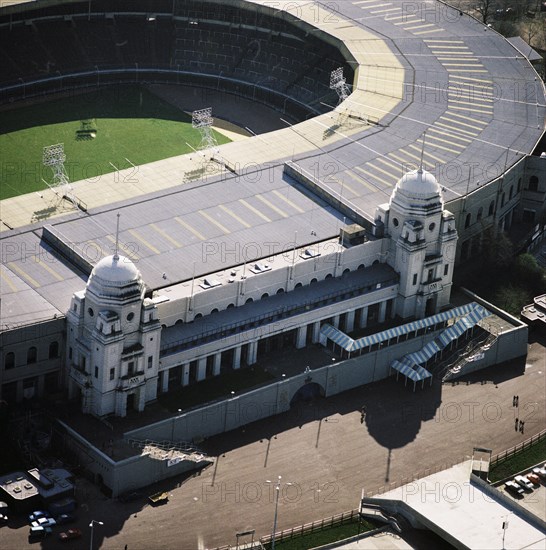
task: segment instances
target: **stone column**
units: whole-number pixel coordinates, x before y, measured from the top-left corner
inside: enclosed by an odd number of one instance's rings
[[[233,351],[233,362],[232,366],[234,370],[236,370],[240,368],[241,364],[241,346],[237,346]]]
[[[385,321],[386,315],[386,310],[387,302],[383,300],[380,304],[379,308],[378,321],[379,323],[383,323]]]
[[[189,383],[189,375],[190,367],[189,363],[184,363],[182,369],[182,386],[187,386]]]
[[[214,355],[213,370],[213,376],[217,376],[220,375],[221,361],[221,352],[219,352]]]
[[[339,328],[340,319],[340,315],[336,315],[333,317],[332,324],[335,328]]]
[[[136,398],[138,402],[137,405],[137,410],[140,412],[144,411],[145,408],[146,398],[145,386],[141,386],[137,391],[137,393]]]
[[[296,344],[296,349],[301,349],[305,347],[306,346],[307,330],[307,326],[305,325],[303,326],[302,326],[297,329]]]
[[[360,321],[359,324],[359,328],[366,328],[367,324],[368,310],[368,306],[366,306],[361,309]]]
[[[200,358],[198,361],[197,376],[197,381],[201,381],[205,379],[206,377],[207,358],[205,356],[204,358]]]
[[[320,321],[312,324],[312,343],[318,343],[320,340],[320,328],[321,326]]]
[[[352,332],[354,330],[355,312],[354,310],[353,310],[346,313],[345,332],[348,333]]]
[[[248,345],[248,354],[247,361],[248,365],[252,365],[256,363],[257,359],[257,353],[258,343],[259,342],[255,341],[254,342],[250,342]]]
[[[166,393],[168,391],[169,373],[168,369],[164,369],[166,370],[161,371],[160,376],[161,374],[161,389],[162,393]]]

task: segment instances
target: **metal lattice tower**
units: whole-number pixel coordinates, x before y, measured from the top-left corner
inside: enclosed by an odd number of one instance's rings
[[[64,165],[66,158],[64,151],[64,143],[60,143],[54,145],[43,147],[43,166],[52,168],[53,174],[53,182],[51,183],[45,182],[54,192],[56,192],[56,188],[63,187],[68,188],[69,182]],[[62,189],[62,194],[66,194],[67,189]]]
[[[343,74],[343,68],[339,68],[331,72],[330,79],[330,89],[335,90],[339,98],[338,105],[345,100],[349,96],[351,92],[349,87]]]
[[[217,147],[217,143],[212,130],[213,119],[212,114],[212,108],[208,108],[204,109],[198,110],[192,112],[192,127],[200,131],[201,137],[201,141],[198,148],[200,150],[205,150]]]

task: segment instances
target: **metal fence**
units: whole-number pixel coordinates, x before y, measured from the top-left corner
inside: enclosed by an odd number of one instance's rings
[[[280,542],[325,529],[359,520],[359,510],[356,509],[348,511],[326,518],[292,528],[281,531],[275,533],[275,542]],[[273,534],[263,536],[258,540],[261,545],[272,543]],[[234,545],[224,545],[213,550],[233,550],[237,547]],[[240,544],[240,548],[244,548],[244,544]]]
[[[520,452],[534,445],[540,441],[546,438],[546,430],[539,433],[511,448],[498,454],[494,457],[492,457],[490,464],[490,468],[496,466]]]
[[[275,541],[280,542],[328,528],[352,522],[359,519],[359,510],[351,510],[333,516],[329,518],[325,518],[296,527],[275,533]],[[260,542],[263,544],[271,543],[272,539],[272,535],[267,535],[260,538]]]

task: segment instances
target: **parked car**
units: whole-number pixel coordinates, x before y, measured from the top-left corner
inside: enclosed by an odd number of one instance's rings
[[[55,519],[48,517],[42,517],[31,523],[31,527],[51,527],[49,528],[55,527],[56,523]]]
[[[518,484],[512,480],[509,481],[505,483],[505,490],[515,496],[522,496],[524,492],[523,488]]]
[[[29,523],[31,523],[43,517],[49,517],[48,511],[38,510],[33,512],[28,516]]]
[[[529,481],[535,485],[540,485],[540,480],[539,476],[533,473],[530,473],[526,476]]]
[[[75,522],[76,517],[71,514],[60,514],[56,519],[57,526],[58,525],[62,525]]]
[[[28,535],[29,540],[38,540],[46,538],[52,534],[52,530],[50,527],[36,526],[35,527],[31,527],[29,533],[29,537]]]
[[[533,468],[533,473],[540,477],[541,478],[546,481],[546,468],[542,468],[536,467],[538,468]]]
[[[8,519],[8,517],[5,513],[1,512],[0,513],[0,524],[4,524],[7,523]]]
[[[73,528],[69,529],[65,532],[61,532],[58,536],[59,540],[66,542],[66,541],[81,538],[82,534],[81,530],[77,528]]]
[[[534,490],[534,486],[533,485],[528,479],[521,475],[519,475],[514,478],[515,482],[519,484],[522,488],[528,491],[532,491]]]

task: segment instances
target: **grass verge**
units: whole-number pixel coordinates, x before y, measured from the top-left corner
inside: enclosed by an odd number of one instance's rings
[[[358,534],[362,533],[375,529],[377,526],[363,520],[359,528],[358,520],[355,519],[350,522],[302,535],[295,536],[288,540],[275,542],[275,550],[304,550],[334,542],[340,541]],[[270,550],[271,545],[266,543],[265,548]]]
[[[491,482],[495,482],[515,474],[540,462],[546,460],[546,439],[542,439],[531,446],[519,452],[513,456],[503,461],[490,469],[489,478]]]

